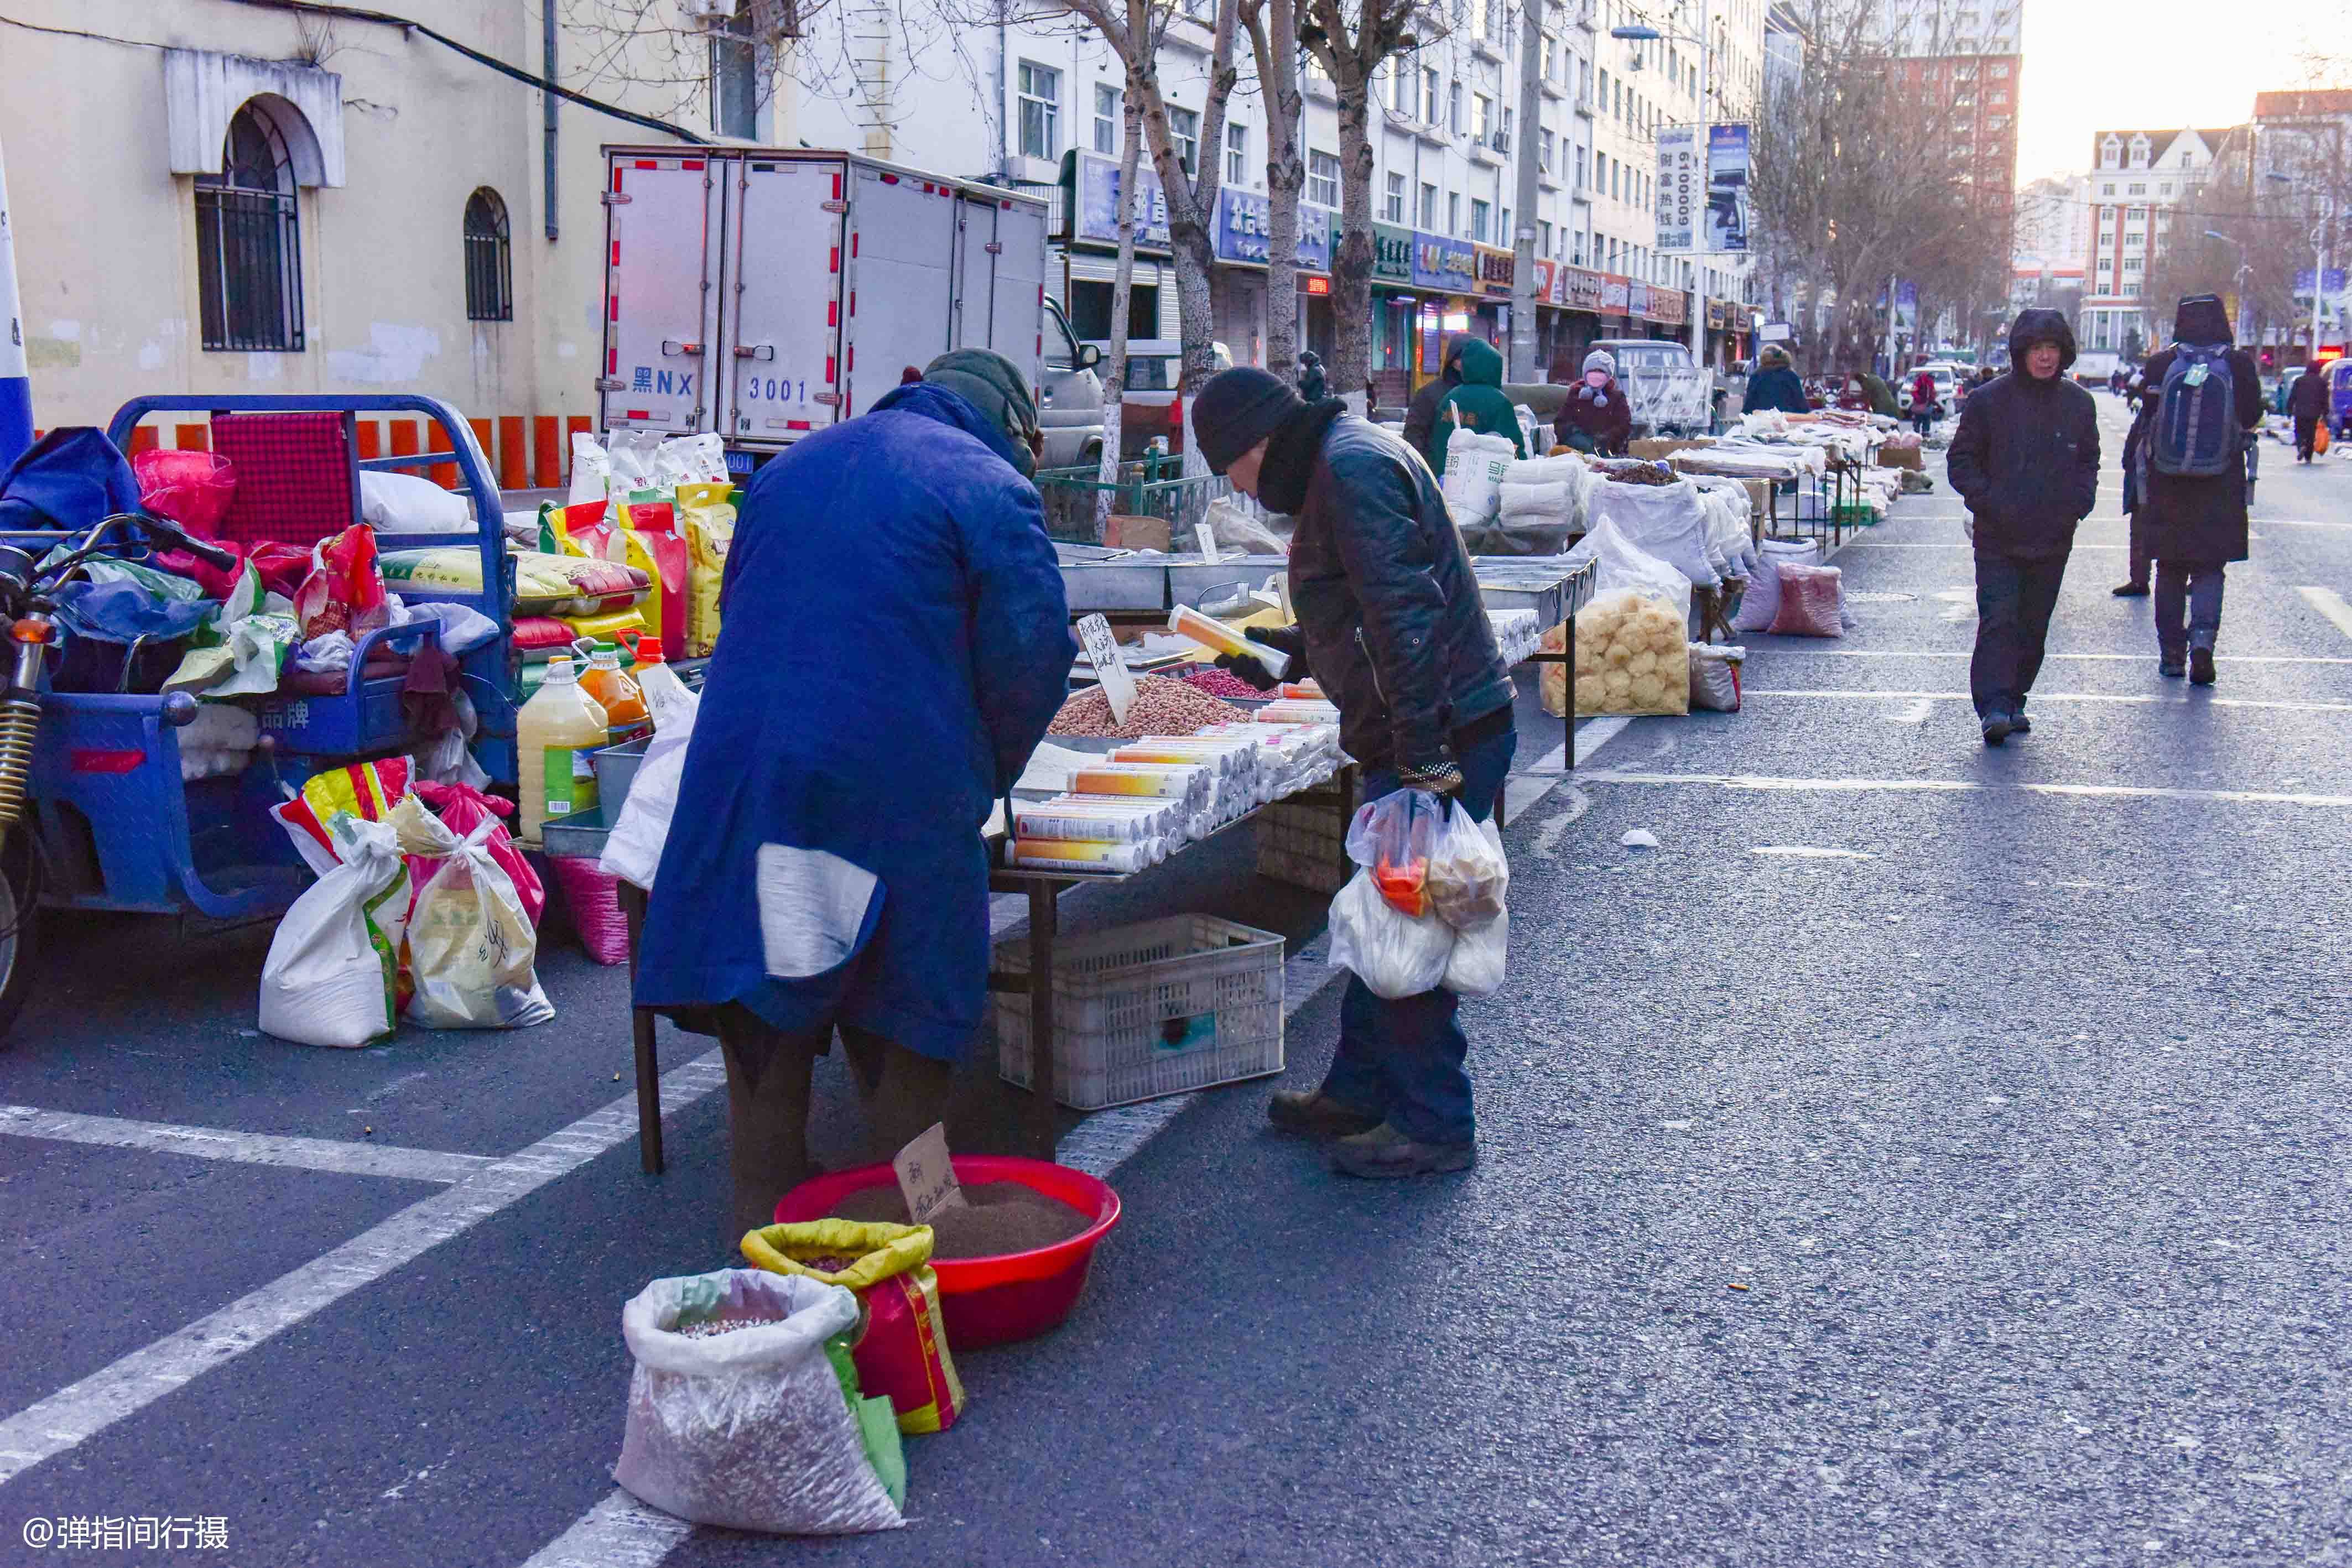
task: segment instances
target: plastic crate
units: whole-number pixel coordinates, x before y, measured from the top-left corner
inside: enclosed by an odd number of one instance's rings
[[[1189,914],[1121,927],[1063,943],[1055,972],[1055,1098],[1074,1110],[1094,1110],[1284,1071],[1284,941],[1279,936],[1211,916]],[[999,993],[994,997],[1000,1077],[1023,1088],[1031,1085],[1033,1055],[1027,994]],[[994,967],[1013,975],[1028,973],[1027,939],[1016,938],[997,946]]]

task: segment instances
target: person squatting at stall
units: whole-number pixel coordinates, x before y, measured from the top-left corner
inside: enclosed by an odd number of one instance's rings
[[[1429,469],[1402,442],[1329,400],[1307,405],[1267,371],[1238,367],[1211,380],[1194,401],[1193,423],[1203,458],[1238,489],[1297,519],[1290,556],[1290,588],[1299,623],[1289,635],[1252,633],[1303,659],[1340,714],[1343,748],[1361,765],[1367,801],[1409,787],[1455,796],[1475,820],[1486,821],[1498,798],[1515,747],[1513,690],[1463,544]],[[1360,1176],[1401,1176],[1462,1169],[1475,1163],[1475,1119],[1456,994],[1441,988],[1393,1001],[1381,999],[1352,975],[1345,988],[1337,1055],[1321,1087],[1312,1093],[1276,1092],[1268,1114],[1277,1127],[1332,1139],[1335,1168]],[[1273,680],[1254,659],[1227,666],[1262,688]]]
[[[2250,529],[2245,455],[2248,435],[2263,418],[2258,367],[2251,353],[2235,347],[2228,314],[2219,296],[2183,297],[2177,307],[2173,344],[2150,356],[2144,370],[2149,390],[2133,432],[2141,465],[2135,524],[2155,562],[2154,614],[2161,674],[2210,686],[2217,678],[2213,661],[2221,614],[2226,563],[2248,559]],[[2194,452],[2219,452],[2221,472],[2184,472]],[[2230,383],[2228,402],[2213,396],[2224,376]]]
[[[1964,525],[1973,547],[1979,622],[1970,671],[1971,692],[1986,746],[2000,747],[2011,734],[2031,732],[2023,706],[2043,660],[2047,634],[2079,523],[2095,506],[2099,465],[2096,407],[2091,394],[2063,376],[2077,357],[2073,333],[2063,314],[2046,308],[2021,311],[2010,331],[2011,371],[1969,397],[1948,450],[1948,476],[1972,516]]]
[[[919,382],[893,389],[867,414],[816,433],[776,457],[751,482],[722,587],[727,631],[711,660],[642,940],[635,999],[720,1040],[729,1077],[734,1237],[770,1221],[777,1197],[805,1177],[812,1067],[838,1030],[866,1110],[870,1144],[886,1157],[941,1115],[954,1063],[968,1054],[982,1023],[990,937],[983,824],[1057,712],[1077,648],[1033,474],[1039,434],[1032,392],[1009,359],[966,349],[931,361]]]
[[[1617,367],[1613,356],[1605,350],[1594,349],[1585,358],[1580,380],[1570,389],[1555,419],[1554,434],[1559,443],[1581,452],[1613,456],[1625,455],[1633,426],[1630,405],[1615,377]]]

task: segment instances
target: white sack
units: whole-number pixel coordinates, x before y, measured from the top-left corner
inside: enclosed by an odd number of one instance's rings
[[[258,1021],[262,1031],[294,1042],[341,1048],[361,1047],[394,1028],[394,981],[409,898],[409,875],[391,825],[345,815],[329,824],[341,856],[283,915],[267,956],[259,989]]]

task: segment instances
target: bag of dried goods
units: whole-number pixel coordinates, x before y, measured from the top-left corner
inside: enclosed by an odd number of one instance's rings
[[[1588,509],[1591,528],[1596,531],[1603,523],[1614,525],[1632,545],[1676,570],[1691,583],[1711,589],[1720,583],[1720,569],[1708,551],[1708,513],[1695,485],[1687,479],[1674,479],[1664,484],[1604,483],[1596,486]]]
[[[1694,643],[1689,646],[1690,705],[1692,711],[1738,712],[1741,697],[1740,668],[1745,657],[1745,647]]]
[[[779,1274],[803,1276],[851,1290],[864,1311],[849,1345],[862,1391],[889,1398],[901,1433],[925,1435],[946,1430],[961,1414],[966,1401],[948,1344],[932,1255],[934,1234],[932,1228],[826,1218],[763,1228],[746,1234],[740,1245],[744,1256],[759,1268]]]
[[[392,624],[384,575],[378,563],[375,533],[364,524],[352,526],[315,544],[312,549],[310,571],[293,596],[293,613],[305,641],[338,631],[348,632],[355,641],[363,633]]]
[[[732,486],[725,483],[682,484],[678,489],[678,517],[689,549],[685,641],[688,657],[707,657],[714,651],[720,626],[719,597],[737,519],[737,509],[731,503]]]
[[[655,1281],[625,1305],[621,1322],[634,1363],[623,1448],[613,1476],[634,1497],[684,1520],[734,1529],[791,1534],[842,1534],[898,1528],[905,1521],[886,1478],[894,1476],[902,1499],[905,1469],[888,1400],[861,1398],[846,1343],[860,1312],[852,1292],[816,1279],[733,1269],[698,1276]]]
[[[339,861],[295,901],[278,924],[265,961],[259,989],[258,1021],[262,1031],[294,1042],[341,1048],[359,1047],[392,1030],[396,1021],[396,980],[411,883],[392,826],[344,813],[325,825]]]
[[[1780,568],[1779,604],[1769,630],[1770,633],[1833,638],[1843,636],[1841,568],[1823,566],[1784,565]]]
[[[1431,792],[1416,789],[1400,789],[1362,805],[1352,820],[1346,841],[1350,859],[1369,871],[1380,894],[1402,914],[1417,918],[1430,913],[1429,873],[1431,861],[1444,821],[1443,803]]]
[[[1402,913],[1384,896],[1369,868],[1360,868],[1335,896],[1329,912],[1330,963],[1355,973],[1375,995],[1392,1000],[1437,988],[1443,981],[1457,939],[1454,930],[1433,912],[1417,917]]]
[[[1628,591],[1601,597],[1578,614],[1574,653],[1576,711],[1580,717],[1599,715],[1681,715],[1688,712],[1687,621],[1664,602]],[[1562,665],[1545,666],[1544,705],[1554,713],[1565,712],[1567,679]]]
[[[1451,517],[1457,527],[1485,523],[1497,514],[1503,474],[1517,457],[1517,448],[1509,436],[1479,433],[1457,426],[1447,438],[1444,473],[1440,486]]]
[[[1437,836],[1428,867],[1427,890],[1431,904],[1448,924],[1463,933],[1482,927],[1503,915],[1509,873],[1497,830],[1491,821],[1477,822],[1458,800],[1447,800],[1443,829]]]
[[[485,819],[462,839],[429,813],[419,814],[429,826],[415,842],[431,845],[440,862],[417,891],[408,926],[408,951],[415,991],[406,1009],[410,1021],[435,1029],[497,1029],[531,1027],[553,1018],[554,1010],[535,978],[536,932],[512,881],[488,847],[490,835],[506,831],[496,817]]]

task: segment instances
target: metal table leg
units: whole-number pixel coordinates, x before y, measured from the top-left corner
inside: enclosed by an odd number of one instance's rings
[[[1572,772],[1577,767],[1576,738],[1577,682],[1575,656],[1576,616],[1572,611],[1566,622],[1564,656],[1566,661],[1566,707],[1564,744],[1565,769]]]
[[[632,1005],[631,1015],[642,1168],[647,1175],[661,1175],[665,1169],[658,1068],[653,1011]],[[645,891],[624,879],[617,883],[617,897],[626,921],[629,954],[629,974],[633,996],[637,965],[637,950],[648,901]]]
[[[1057,1107],[1055,1072],[1055,963],[1057,934],[1058,884],[1036,880],[1028,886],[1030,967],[1028,991],[1032,1058],[1032,1142],[1034,1157],[1052,1161],[1057,1141]]]

